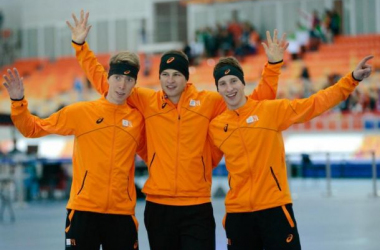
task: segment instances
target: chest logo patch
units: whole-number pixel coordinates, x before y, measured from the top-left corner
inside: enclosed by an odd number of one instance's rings
[[[247,124],[251,124],[255,122],[259,121],[259,119],[257,115],[252,115],[254,116],[249,116],[246,120]]]
[[[125,127],[133,127],[132,122],[131,122],[127,120],[123,119],[122,122],[122,126]]]
[[[199,106],[201,105],[200,100],[195,100],[191,99],[189,105],[190,107],[194,107]]]

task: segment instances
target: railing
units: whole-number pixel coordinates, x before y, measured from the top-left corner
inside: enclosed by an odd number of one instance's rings
[[[289,184],[291,190],[291,178],[318,178],[321,180],[326,179],[326,196],[329,197],[333,196],[332,183],[335,178],[362,178],[371,179],[372,185],[371,196],[376,197],[380,197],[380,191],[377,186],[378,172],[380,169],[380,161],[376,161],[376,155],[375,151],[368,151],[364,152],[368,156],[368,160],[347,160],[348,154],[344,152],[339,153],[337,152],[317,152],[305,154],[298,153],[288,154],[286,158]],[[224,161],[222,161],[219,166],[215,169],[213,173],[214,176],[226,177],[228,173]],[[352,164],[356,162],[361,163],[357,165]],[[315,156],[316,160],[311,156]],[[359,171],[361,175],[357,175]],[[304,156],[308,158],[305,160]]]
[[[317,152],[313,154],[324,154],[325,156],[324,164],[325,164],[324,168],[326,183],[326,195],[331,198],[332,194],[332,185],[331,185],[333,177],[332,170],[332,163],[331,159],[332,153],[335,157],[340,154],[345,159],[346,153]],[[376,155],[375,151],[367,151],[363,153],[368,155],[370,158],[367,165],[371,166],[371,177],[372,183],[372,197],[379,197],[380,190],[378,190],[377,185],[377,177],[378,179],[377,169],[379,164],[376,159]],[[290,180],[292,177],[292,165],[301,165],[302,168],[309,167],[303,161],[302,163],[298,162],[294,163],[289,159],[293,156],[301,156],[298,154],[293,154],[291,155],[287,155],[287,163],[288,179]],[[314,165],[311,161],[309,165]],[[307,155],[312,155],[312,153]],[[347,161],[346,159],[342,161]],[[344,170],[347,172],[348,170]]]

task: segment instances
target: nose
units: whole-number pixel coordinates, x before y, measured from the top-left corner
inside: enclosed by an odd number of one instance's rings
[[[170,83],[174,82],[174,76],[173,75],[169,75],[168,78],[168,82]]]
[[[227,89],[226,87],[227,92],[232,91],[233,90],[232,86],[228,83],[225,85],[227,85]]]
[[[124,90],[125,89],[127,84],[127,80],[123,80],[125,81],[121,81],[118,87],[120,88],[118,89]]]

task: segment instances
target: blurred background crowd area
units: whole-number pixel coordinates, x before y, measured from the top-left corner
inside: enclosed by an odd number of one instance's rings
[[[374,74],[360,85],[354,93],[333,112],[348,113],[380,112],[380,22],[376,10],[380,9],[380,0],[349,0],[225,1],[177,1],[157,1],[149,0],[133,4],[134,9],[127,14],[119,11],[114,5],[121,7],[130,5],[132,1],[112,0],[110,6],[105,7],[88,0],[78,4],[71,0],[66,5],[64,1],[58,1],[52,5],[43,0],[39,0],[29,3],[20,0],[11,2],[1,0],[2,4],[0,11],[1,56],[0,65],[2,75],[9,68],[17,67],[24,79],[31,112],[44,117],[73,102],[96,99],[100,96],[92,88],[74,57],[74,51],[71,47],[71,37],[69,29],[65,25],[65,20],[70,20],[72,11],[79,15],[80,8],[90,12],[90,23],[93,27],[87,40],[101,62],[108,71],[108,61],[111,55],[120,50],[129,50],[140,54],[141,68],[137,86],[159,89],[158,73],[160,54],[166,50],[173,48],[183,50],[189,57],[191,64],[189,81],[195,84],[199,89],[216,90],[212,75],[213,67],[221,56],[236,56],[242,64],[248,84],[247,93],[251,92],[259,81],[266,58],[261,42],[266,40],[264,31],[279,29],[279,36],[286,32],[289,44],[279,83],[277,98],[304,98],[335,83],[338,79],[353,70],[354,66],[366,55],[371,54],[375,56],[371,63],[374,69]],[[4,88],[0,86],[0,114],[9,114],[10,103]],[[41,6],[51,10],[47,13]]]

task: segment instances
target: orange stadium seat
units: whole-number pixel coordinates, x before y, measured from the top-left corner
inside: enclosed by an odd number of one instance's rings
[[[321,86],[325,83],[327,75],[332,73],[343,75],[353,69],[360,59],[366,55],[371,54],[376,56],[371,62],[375,69],[380,69],[380,35],[376,34],[367,34],[369,35],[347,36],[337,36],[333,44],[322,44],[317,52],[307,52],[301,61],[292,61],[289,59],[290,55],[286,53],[286,64],[282,70],[280,84],[283,85],[282,90],[288,92],[289,88],[288,86],[297,84],[303,64],[307,66],[314,86]],[[56,58],[56,61],[52,62],[45,58],[35,58],[21,59],[16,61],[11,65],[4,66],[0,71],[4,74],[7,68],[17,67],[21,75],[25,76],[25,84],[32,86],[26,89],[29,95],[35,96],[37,98],[50,98],[61,93],[72,90],[75,79],[84,77],[84,73],[73,56]],[[199,65],[193,66],[190,70],[190,82],[200,86],[204,86],[212,88],[214,84],[214,80],[212,75],[213,69],[219,58],[201,59]],[[147,66],[146,59],[146,55],[141,54],[141,69],[138,78],[138,86],[159,88],[159,71],[160,55],[154,55],[150,56],[150,74],[145,77],[144,73]],[[267,60],[262,48],[257,55],[245,57],[241,62],[245,75],[247,83],[257,82],[260,78],[263,66]],[[108,70],[108,65],[111,53],[97,54],[98,61]],[[5,96],[4,90],[0,95]],[[299,85],[295,89],[300,89]]]

